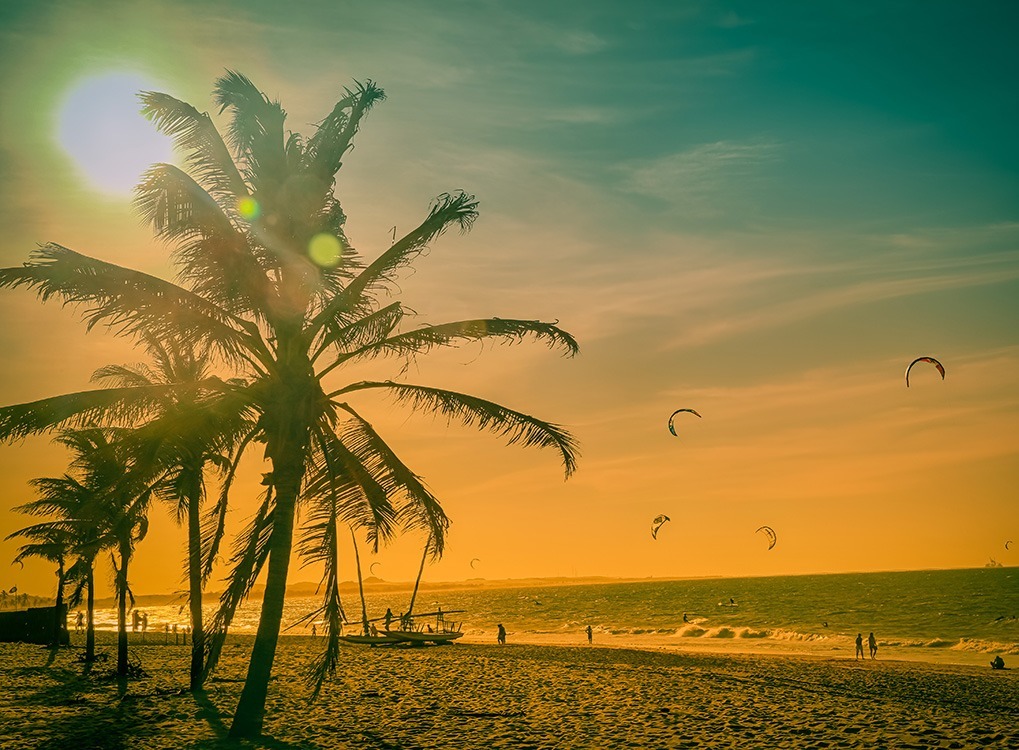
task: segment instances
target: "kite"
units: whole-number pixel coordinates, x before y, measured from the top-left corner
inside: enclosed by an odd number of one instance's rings
[[[672,520],[667,515],[661,514],[653,519],[651,531],[653,539],[657,539],[657,534],[662,525],[666,522]]]
[[[683,408],[675,411],[669,418],[668,427],[671,434],[678,437],[674,424],[674,420],[677,415],[684,412],[688,412],[693,414],[700,418],[702,417],[696,410],[689,408]]]
[[[909,374],[914,365],[920,362],[925,362],[933,364],[940,373],[943,381],[945,377],[945,368],[938,360],[931,357],[923,356],[912,361],[907,368],[905,374],[906,385],[909,387]]]
[[[370,566],[369,568],[370,574],[374,575],[374,567],[381,564],[378,562],[373,562]]]
[[[1008,550],[1013,543],[1011,540],[1009,540],[1005,542],[1005,549]]]
[[[470,567],[475,570],[475,562],[481,562],[480,558],[473,558],[470,562]]]
[[[764,531],[769,540],[768,550],[774,548],[777,542],[777,536],[775,531],[769,526],[762,526],[757,529],[755,533]]]

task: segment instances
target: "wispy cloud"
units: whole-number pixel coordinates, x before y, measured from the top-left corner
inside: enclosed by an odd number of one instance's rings
[[[765,166],[778,160],[781,154],[781,146],[773,142],[747,142],[717,141],[661,157],[652,161],[633,164],[623,168],[624,174],[622,188],[630,192],[655,197],[683,207],[684,213],[705,217],[722,215],[734,194],[744,192],[748,183],[759,179]]]

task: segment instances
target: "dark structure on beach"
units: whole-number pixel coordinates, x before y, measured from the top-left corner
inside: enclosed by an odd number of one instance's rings
[[[60,625],[59,640],[60,645],[68,645],[70,641],[66,623],[66,606],[61,605],[59,615],[55,612],[55,607],[43,607],[21,610],[0,612],[0,642],[19,642],[43,644],[51,644],[53,640],[55,619],[59,616]]]

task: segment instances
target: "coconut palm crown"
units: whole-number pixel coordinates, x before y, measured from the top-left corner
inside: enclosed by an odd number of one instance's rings
[[[102,261],[53,243],[42,245],[24,266],[0,270],[0,286],[32,288],[42,300],[54,297],[81,308],[87,326],[106,325],[123,334],[178,342],[181,346],[208,349],[236,371],[243,382],[210,377],[187,386],[220,409],[244,414],[255,424],[237,451],[259,442],[271,467],[259,509],[237,543],[231,579],[213,629],[227,627],[235,605],[264,569],[265,592],[247,677],[230,732],[234,738],[260,735],[267,689],[279,635],[298,504],[304,498],[311,504],[300,550],[327,560],[335,544],[337,523],[355,524],[385,541],[399,528],[427,531],[434,555],[442,555],[448,521],[437,499],[387,444],[354,403],[358,393],[380,391],[407,405],[494,432],[511,442],[557,450],[567,476],[575,469],[576,443],[564,428],[472,395],[392,380],[336,381],[344,364],[383,357],[411,358],[437,347],[491,338],[514,342],[531,336],[571,356],[579,351],[575,339],[552,322],[495,317],[416,327],[404,325],[410,313],[393,296],[395,278],[438,236],[453,227],[466,232],[478,216],[475,197],[459,190],[436,197],[422,222],[367,263],[344,234],[345,215],[334,192],[336,175],[364,118],[385,93],[371,81],[351,86],[308,138],[285,129],[286,112],[244,76],[230,70],[215,83],[214,100],[228,121],[223,137],[209,114],[163,93],[142,93],[143,113],[176,143],[185,167],[158,163],[142,177],[135,204],[159,237],[170,245],[178,276],[174,282]],[[97,420],[135,420],[177,387],[171,383],[152,383],[78,393],[0,409],[0,439],[14,439],[43,430]],[[326,571],[326,605],[335,594],[335,571]],[[328,674],[336,662],[327,655],[319,673]],[[216,637],[212,637],[209,668],[215,665]]]

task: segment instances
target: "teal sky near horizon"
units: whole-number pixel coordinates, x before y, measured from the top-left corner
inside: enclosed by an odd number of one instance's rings
[[[555,319],[581,343],[581,356],[567,361],[535,344],[462,349],[417,360],[405,379],[468,391],[572,428],[581,443],[580,470],[564,484],[554,455],[500,445],[499,440],[377,403],[372,421],[439,496],[453,520],[448,555],[426,573],[435,580],[556,575],[675,576],[772,574],[1019,564],[1019,505],[1019,123],[1017,27],[1019,8],[1010,4],[676,2],[305,2],[11,2],[0,5],[0,263],[19,265],[38,242],[55,241],[85,253],[166,275],[166,256],[130,209],[130,197],[108,187],[147,125],[139,117],[111,142],[76,146],[60,133],[109,133],[102,112],[121,111],[116,89],[82,98],[83,86],[119,76],[211,109],[210,87],[225,68],[241,70],[287,108],[289,128],[308,134],[352,80],[375,79],[388,97],[366,120],[337,183],[353,242],[367,258],[383,250],[391,229],[416,225],[437,193],[462,188],[479,196],[482,216],[469,236],[442,236],[401,282],[404,298],[425,322],[488,316]],[[72,312],[9,289],[0,293],[6,366],[0,374],[0,404],[84,389],[98,366],[140,359],[121,341],[83,327]],[[64,472],[63,456],[42,438],[0,448],[0,537],[26,522],[7,508],[29,499],[27,479]],[[159,510],[151,535],[139,548],[136,591],[167,591],[182,584],[166,570],[167,554],[182,556],[182,534]],[[7,567],[17,544],[0,541],[0,587],[39,590],[53,584],[45,564]],[[405,538],[374,558],[384,579],[413,579],[422,540]],[[940,358],[948,377],[915,370],[908,391],[902,377],[906,364],[921,354]],[[678,439],[667,432],[668,415],[681,406],[696,408],[704,418],[681,422]],[[241,523],[260,468],[253,464],[233,519]],[[770,552],[755,529],[765,523],[777,529],[780,543]],[[649,521],[661,512],[673,519],[653,541]],[[292,581],[315,578],[295,568]]]

